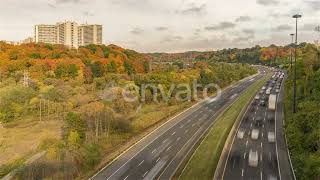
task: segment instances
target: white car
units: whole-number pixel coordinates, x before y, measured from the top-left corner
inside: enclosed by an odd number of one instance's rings
[[[255,100],[259,100],[260,98],[259,94],[258,96],[257,94],[255,97]]]
[[[244,135],[244,131],[239,130],[237,134],[237,136],[239,139],[243,139]]]
[[[262,90],[265,90],[267,88],[264,86],[263,85]]]
[[[268,142],[270,143],[274,143],[275,141],[275,133],[273,132],[268,132]]]
[[[271,93],[271,89],[270,88],[266,90],[266,95],[270,95]]]
[[[258,152],[256,151],[250,150],[249,155],[249,160],[248,158],[249,166],[253,167],[257,167],[258,165]]]
[[[251,135],[251,139],[256,140],[259,138],[259,129],[252,129]]]
[[[276,89],[275,92],[278,93],[279,93],[279,89]]]

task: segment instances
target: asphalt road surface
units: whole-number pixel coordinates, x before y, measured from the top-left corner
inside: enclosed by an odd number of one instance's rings
[[[271,94],[277,94],[277,102],[276,110],[268,110],[268,101],[266,101],[266,105],[262,105],[261,99],[268,99],[269,95],[266,94],[266,90],[262,90],[256,95],[259,95],[259,100],[254,99],[244,115],[236,135],[229,154],[223,174],[223,180],[229,180],[241,179],[246,180],[273,180],[280,179],[280,169],[286,170],[281,173],[282,179],[289,180],[293,178],[288,159],[285,143],[282,139],[283,134],[282,127],[283,116],[281,116],[283,109],[279,109],[280,102],[282,107],[283,88],[280,88],[281,99],[276,91],[276,83],[282,83],[282,79],[272,79],[264,85],[266,88],[270,87],[273,80],[277,80],[271,91]],[[258,165],[255,167],[249,164],[249,151],[257,152],[258,156]],[[275,142],[268,141],[268,133],[275,133]],[[259,131],[257,139],[253,139],[251,136],[254,128]],[[280,154],[279,151],[278,144],[280,144],[282,148]],[[262,123],[260,125],[256,119],[261,119]],[[243,138],[239,135],[244,133]],[[281,131],[280,133],[276,131]]]
[[[194,145],[215,121],[217,116],[229,105],[235,100],[238,95],[245,91],[247,87],[263,77],[266,74],[263,72],[252,78],[248,78],[240,82],[234,86],[223,91],[220,98],[213,99],[201,103],[193,107],[179,115],[173,118],[162,126],[157,129],[141,140],[131,148],[122,154],[114,161],[109,165],[104,168],[91,178],[95,180],[113,180],[118,179],[122,180],[155,179],[170,179],[174,174],[179,165],[190,151]]]

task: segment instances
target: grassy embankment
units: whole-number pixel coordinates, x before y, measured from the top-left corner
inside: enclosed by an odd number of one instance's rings
[[[183,171],[179,179],[185,180],[195,179],[199,179],[201,176],[201,179],[212,179],[222,151],[226,140],[231,129],[236,120],[243,108],[246,108],[246,105],[255,94],[267,80],[270,76],[266,76],[266,77],[256,82],[248,88],[249,89],[238,98],[235,103],[230,106],[219,118],[203,141],[196,150]]]

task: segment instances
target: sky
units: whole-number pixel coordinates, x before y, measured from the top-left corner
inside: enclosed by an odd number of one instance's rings
[[[97,24],[103,24],[103,44],[114,44],[141,52],[181,52],[193,50],[201,51],[216,50],[226,48],[240,48],[251,47],[256,45],[265,46],[272,44],[282,45],[290,43],[291,39],[289,34],[295,32],[295,21],[292,17],[293,14],[302,14],[303,18],[299,20],[299,41],[312,42],[320,37],[320,33],[314,31],[315,26],[320,25],[320,0],[314,0],[0,0],[0,40],[18,41],[34,34],[33,30],[35,24],[54,24],[61,21],[70,20],[80,23]]]

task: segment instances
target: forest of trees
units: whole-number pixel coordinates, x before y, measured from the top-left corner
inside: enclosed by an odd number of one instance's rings
[[[286,89],[285,93],[286,99],[285,104],[286,132],[288,140],[289,150],[290,150],[294,168],[298,180],[316,180],[320,179],[320,104],[320,51],[315,45],[309,44],[301,44],[299,48],[297,67],[297,113],[293,114],[292,112],[293,80],[293,68],[288,68],[288,72],[289,76],[286,82]]]

